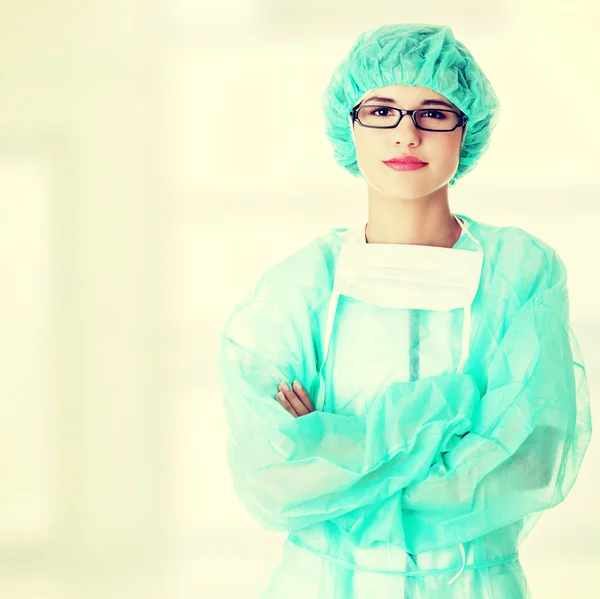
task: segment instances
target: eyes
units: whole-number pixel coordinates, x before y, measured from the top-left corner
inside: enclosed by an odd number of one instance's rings
[[[423,109],[416,111],[417,118],[423,119],[444,120],[449,117],[441,110],[429,109]],[[369,111],[369,115],[379,117],[384,117],[397,116],[397,111],[391,108],[382,106],[373,109]]]
[[[374,128],[393,128],[398,125],[403,115],[408,116],[412,113],[414,122],[419,129],[430,131],[452,131],[462,124],[460,114],[454,111],[442,109],[428,108],[405,112],[397,108],[380,105],[366,105],[358,108],[355,116],[361,125]]]

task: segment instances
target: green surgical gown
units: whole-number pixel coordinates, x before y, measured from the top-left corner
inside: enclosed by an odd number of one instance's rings
[[[570,325],[566,269],[557,252],[541,240],[516,227],[497,227],[460,215],[483,248],[484,258],[480,283],[472,308],[469,356],[464,369],[458,374],[463,309],[446,312],[420,311],[418,340],[407,348],[407,317],[403,312],[340,297],[324,374],[325,400],[322,410],[295,418],[274,399],[280,383],[298,379],[314,402],[317,397],[328,307],[344,228],[331,230],[269,269],[239,302],[221,330],[218,358],[219,374],[229,431],[227,456],[235,492],[247,510],[266,530],[287,531],[282,556],[261,599],[451,599],[518,599],[530,596],[518,549],[542,513],[563,501],[575,482],[591,436],[590,402],[584,360]],[[422,368],[418,379],[406,377],[407,350],[419,356]],[[475,251],[475,242],[464,234],[453,248]]]

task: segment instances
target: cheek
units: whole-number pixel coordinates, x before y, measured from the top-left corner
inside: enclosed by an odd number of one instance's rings
[[[376,136],[368,136],[366,138],[360,135],[355,135],[355,141],[357,161],[360,168],[369,168],[376,163],[381,162],[385,156],[385,152]]]
[[[437,149],[436,156],[440,165],[443,165],[448,168],[452,168],[457,166],[460,158],[461,142],[461,138],[459,134],[458,136],[448,136],[447,138],[440,140],[441,142]]]

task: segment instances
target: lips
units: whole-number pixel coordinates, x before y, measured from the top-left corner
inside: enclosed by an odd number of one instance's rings
[[[385,165],[392,169],[396,171],[409,171],[418,170],[426,167],[428,163],[423,161],[418,158],[411,156],[404,156],[402,157],[396,157],[384,162]]]
[[[396,157],[386,161],[383,161],[387,164],[428,164],[418,158],[413,156],[405,156],[401,157]]]

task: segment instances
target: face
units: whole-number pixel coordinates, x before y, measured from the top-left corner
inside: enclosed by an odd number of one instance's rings
[[[411,118],[406,114],[396,128],[380,129],[365,127],[356,120],[353,125],[358,165],[367,183],[379,193],[385,196],[398,199],[412,199],[425,197],[446,186],[457,171],[464,127],[458,127],[452,132],[426,131],[416,128]],[[443,96],[426,87],[395,84],[371,90],[360,104],[387,106],[405,109],[415,109],[420,108],[460,110]],[[424,167],[416,170],[399,171],[391,168],[382,161],[403,155],[415,156],[428,164]],[[426,100],[435,100],[447,104],[421,104]],[[394,101],[370,100],[372,96],[389,98]]]

